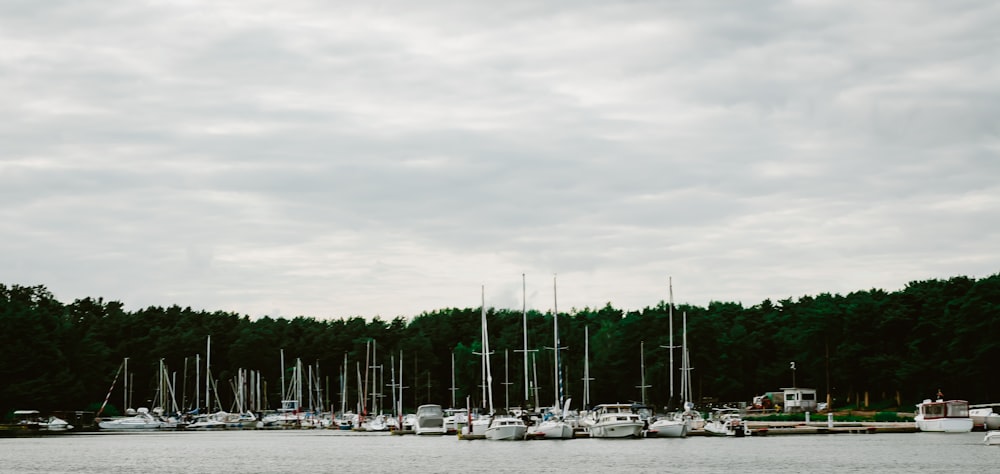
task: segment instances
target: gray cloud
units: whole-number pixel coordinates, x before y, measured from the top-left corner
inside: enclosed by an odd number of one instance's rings
[[[529,274],[529,306],[551,308],[551,274],[559,273],[561,308],[616,304],[634,310],[666,298],[666,277],[674,275],[677,301],[739,300],[745,302],[879,287],[896,289],[915,279],[996,273],[1000,133],[996,25],[1000,8],[988,2],[882,2],[854,5],[772,1],[750,5],[706,2],[540,2],[330,5],[323,2],[246,3],[14,2],[0,6],[0,200],[1,282],[46,285],[61,299],[96,296],[123,300],[129,308],[173,303],[252,314],[391,317],[451,306],[477,306],[479,285],[487,285],[487,305],[520,307],[520,273]]]

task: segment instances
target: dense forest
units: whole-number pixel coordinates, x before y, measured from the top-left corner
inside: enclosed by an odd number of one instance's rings
[[[97,410],[127,356],[131,373],[134,406],[144,406],[155,395],[161,359],[177,378],[178,400],[193,400],[195,355],[205,361],[206,339],[211,336],[211,366],[224,407],[233,400],[230,381],[240,368],[258,371],[266,384],[267,405],[276,408],[280,402],[282,369],[288,375],[296,358],[315,368],[324,386],[325,407],[340,405],[339,372],[346,355],[349,361],[348,407],[357,401],[355,365],[362,364],[372,340],[378,348],[376,365],[403,360],[404,407],[409,411],[421,403],[452,404],[452,355],[455,361],[455,395],[463,406],[466,395],[480,403],[481,308],[442,309],[390,321],[379,319],[251,318],[232,313],[197,311],[185,306],[152,307],[130,312],[119,302],[90,297],[62,304],[44,286],[0,286],[0,415],[16,409],[63,410]],[[846,294],[823,294],[750,305],[714,301],[707,306],[677,305],[672,312],[674,343],[680,345],[685,313],[694,400],[747,401],[754,395],[792,385],[817,388],[821,400],[829,394],[835,407],[880,403],[911,411],[913,404],[942,390],[948,396],[976,403],[1000,401],[1000,377],[994,376],[1000,356],[1000,274],[980,279],[965,277],[913,282],[895,293],[876,289]],[[662,303],[629,313],[612,307],[574,309],[558,315],[566,393],[578,408],[583,395],[585,330],[588,334],[592,403],[640,401],[643,360],[647,403],[661,407],[670,403],[670,307]],[[531,406],[523,394],[522,310],[486,309],[496,405]],[[550,406],[553,396],[552,313],[527,311],[528,347],[534,350],[541,404]],[[680,349],[674,349],[674,365],[680,369]],[[109,409],[117,411],[121,397],[114,396]],[[678,393],[680,376],[677,370],[673,378]]]

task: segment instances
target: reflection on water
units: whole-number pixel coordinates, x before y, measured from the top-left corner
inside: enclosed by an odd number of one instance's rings
[[[587,439],[505,442],[459,440],[454,436],[424,437],[314,430],[310,431],[255,431],[69,434],[30,438],[0,439],[0,472],[127,473],[228,473],[329,472],[349,469],[354,472],[647,472],[681,471],[691,472],[993,472],[1000,461],[1000,447],[982,445],[983,433],[947,434],[923,433],[906,434],[773,436],[760,438],[709,438],[618,440]]]

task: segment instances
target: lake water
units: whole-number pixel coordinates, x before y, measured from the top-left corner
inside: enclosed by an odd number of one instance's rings
[[[617,472],[754,472],[783,473],[828,472],[954,472],[977,473],[996,472],[1000,463],[1000,446],[983,446],[983,433],[951,434],[920,433],[807,435],[737,438],[690,437],[683,439],[605,440],[587,439],[505,442],[459,440],[456,436],[426,437],[329,431],[258,431],[64,434],[40,437],[0,439],[0,472],[25,473],[284,473],[349,471],[354,472]]]

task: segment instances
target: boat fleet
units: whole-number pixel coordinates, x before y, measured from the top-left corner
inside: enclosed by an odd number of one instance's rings
[[[499,411],[494,407],[489,340],[485,304],[485,286],[482,290],[481,342],[483,406],[474,410],[467,397],[465,408],[444,408],[437,404],[421,404],[414,413],[402,415],[402,383],[396,383],[396,362],[392,356],[392,383],[384,384],[381,365],[370,365],[368,358],[375,360],[375,340],[370,340],[366,346],[364,378],[358,362],[358,394],[367,394],[359,400],[356,413],[347,410],[346,397],[342,396],[340,412],[320,411],[312,400],[322,400],[317,367],[308,366],[308,376],[299,359],[292,368],[291,381],[287,385],[283,369],[281,409],[271,411],[261,411],[261,376],[241,369],[232,384],[237,399],[232,412],[222,411],[216,387],[214,404],[210,394],[214,385],[210,370],[211,336],[207,341],[204,392],[207,410],[194,409],[185,413],[179,411],[172,382],[161,359],[156,408],[127,409],[124,416],[102,418],[101,414],[120,375],[120,369],[94,421],[100,430],[129,432],[159,430],[327,429],[369,432],[412,433],[418,435],[457,435],[461,438],[501,441],[522,440],[554,440],[580,438],[683,438],[693,433],[724,437],[747,437],[753,434],[738,408],[719,408],[704,416],[690,401],[692,397],[685,314],[682,346],[674,346],[672,330],[669,348],[681,348],[681,409],[658,414],[645,404],[645,363],[641,353],[642,403],[601,403],[589,409],[589,329],[585,337],[584,364],[584,411],[571,411],[571,399],[563,397],[564,375],[561,370],[558,313],[555,278],[553,278],[553,374],[554,398],[552,406],[529,412],[516,408]],[[939,400],[928,399],[917,405],[914,420],[916,430],[925,432],[966,433],[978,428],[988,431],[984,439],[986,445],[1000,445],[1000,417],[991,406],[970,407],[965,400]],[[73,430],[74,426],[55,416],[43,417],[35,410],[14,411],[18,428],[56,432]],[[533,384],[528,379],[528,350],[527,339],[527,315],[524,310],[524,400],[530,399],[529,387],[535,387],[535,401],[538,406],[537,371]],[[374,391],[379,386],[392,386],[392,409],[386,410],[378,405],[382,394]],[[348,366],[346,353],[340,382],[341,395],[347,392]],[[123,363],[125,374],[125,406],[130,406],[127,357]],[[670,350],[670,398],[674,400],[674,360]],[[673,325],[673,295],[671,281],[669,315],[671,329]],[[454,358],[452,354],[452,406],[455,406]],[[400,352],[398,377],[402,380],[403,366]],[[197,386],[195,406],[200,406],[200,394]],[[283,349],[280,364],[285,367]],[[169,413],[161,407],[173,407]],[[305,408],[299,403],[308,399]]]

